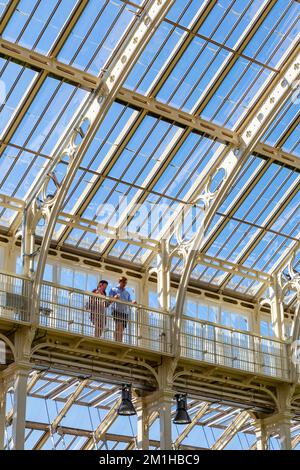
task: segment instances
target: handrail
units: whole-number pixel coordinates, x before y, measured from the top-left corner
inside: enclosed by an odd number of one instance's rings
[[[32,279],[29,277],[21,274],[15,273],[10,272],[3,269],[1,269],[0,274],[1,275],[5,275],[16,278],[22,279],[27,281],[32,282]]]
[[[201,320],[197,318],[183,315],[183,319],[189,321],[195,322],[203,325],[207,325],[220,328],[227,330],[231,332],[235,332],[248,335],[257,338],[283,344],[289,344],[288,340],[281,340],[277,338],[265,336],[246,330],[237,329],[232,327],[227,326],[219,323],[212,322],[205,320]],[[102,298],[105,299],[111,303],[115,302],[129,306],[132,308],[138,308],[148,310],[161,314],[172,316],[171,312],[151,306],[138,303],[133,304],[133,303],[124,301],[107,296]],[[92,292],[83,290],[73,287],[67,286],[44,280],[42,285],[47,285],[55,288],[64,290],[72,293],[76,293],[87,296],[94,297],[100,297],[99,295]],[[1,269],[0,275],[5,275],[19,279],[25,280],[29,282],[33,282],[30,278],[16,273],[12,273]]]
[[[220,328],[233,332],[244,334],[257,338],[264,340],[268,340],[283,344],[289,344],[287,340],[284,340],[276,338],[264,336],[256,333],[254,333],[248,330],[244,330],[238,329],[221,324],[199,319],[185,315],[183,315],[183,320],[186,320],[195,322],[200,324],[207,325]]]
[[[59,330],[69,333],[79,334],[85,337],[94,337],[106,341],[121,342],[134,347],[169,355],[174,354],[172,314],[167,311],[138,303],[127,302],[113,297],[105,297],[92,292],[43,280],[38,314],[38,323],[41,328]],[[182,330],[180,334],[180,357],[186,358],[255,373],[267,376],[287,379],[289,375],[287,345],[287,341],[266,337],[249,331],[230,327],[217,323],[183,315]],[[30,323],[30,296],[32,280],[25,276],[0,271],[3,282],[0,288],[0,317]],[[94,312],[90,305],[90,298],[101,299],[99,311]],[[125,322],[120,338],[117,334],[117,321]],[[116,304],[120,304],[119,311],[122,317],[118,317]]]
[[[171,312],[151,306],[138,303],[134,303],[125,301],[108,296],[104,297],[91,291],[87,291],[76,288],[71,287],[58,284],[48,281],[43,281],[42,285],[46,285],[71,292],[72,293],[76,293],[87,296],[106,299],[107,301],[111,303],[115,302],[129,306],[132,308],[143,308],[143,309],[162,314],[171,316]]]

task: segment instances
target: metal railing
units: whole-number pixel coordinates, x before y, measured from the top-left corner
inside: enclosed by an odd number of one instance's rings
[[[6,318],[10,320],[24,322],[30,322],[30,317],[29,302],[31,290],[31,284],[30,280],[20,276],[12,274],[0,273],[0,317]]]
[[[185,316],[182,323],[181,342],[181,355],[184,357],[236,369],[263,375],[276,377],[284,379],[288,379],[289,375],[289,371],[287,349],[287,344],[281,341],[256,335],[246,331],[231,328],[204,321],[192,319]]]
[[[41,289],[40,310],[38,314],[38,322],[41,327],[58,330],[87,337],[94,337],[106,341],[121,342],[139,348],[161,353],[172,354],[173,330],[172,316],[164,311],[146,306],[125,302],[107,297],[105,298],[92,293],[44,281]],[[181,340],[181,357],[262,375],[288,380],[290,374],[288,359],[287,343],[271,338],[267,338],[251,333],[184,316],[182,323]],[[14,274],[0,273],[0,316],[13,321],[30,322],[31,280]],[[121,324],[121,333],[116,331]]]
[[[107,297],[100,297],[92,293],[55,285],[49,282],[44,282],[41,290],[40,313],[40,326],[62,330],[86,336],[96,337],[110,341],[119,341],[133,346],[164,353],[171,353],[171,316],[166,312],[137,304],[125,302]],[[121,335],[116,332],[119,324],[122,330]]]

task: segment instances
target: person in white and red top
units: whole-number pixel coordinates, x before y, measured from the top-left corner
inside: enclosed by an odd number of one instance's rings
[[[95,336],[100,338],[106,325],[106,311],[108,304],[103,298],[107,297],[106,296],[106,289],[108,285],[108,282],[102,279],[98,284],[97,288],[93,290],[93,294],[97,294],[97,296],[90,296],[88,303],[87,308],[90,312],[90,317],[91,321],[95,327]]]

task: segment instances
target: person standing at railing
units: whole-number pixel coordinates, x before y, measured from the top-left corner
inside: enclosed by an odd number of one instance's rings
[[[114,302],[112,306],[112,315],[114,319],[115,323],[115,341],[122,342],[123,338],[123,333],[127,325],[129,318],[131,308],[127,305],[118,302]],[[109,296],[122,301],[131,303],[136,304],[136,302],[131,299],[130,293],[126,289],[127,281],[126,277],[123,276],[119,278],[119,282],[117,286],[110,289]]]
[[[106,296],[106,289],[109,283],[105,280],[101,280],[98,284],[97,288],[92,291],[93,294],[97,294],[94,296],[90,296],[89,300],[86,307],[90,312],[90,317],[91,321],[95,327],[95,336],[100,338],[106,325],[106,310],[109,303],[102,298]]]

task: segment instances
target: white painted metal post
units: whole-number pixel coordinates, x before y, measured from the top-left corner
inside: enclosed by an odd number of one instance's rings
[[[138,342],[139,346],[147,348],[150,347],[150,330],[149,325],[150,321],[149,316],[149,311],[143,308],[139,308],[141,309],[137,309],[137,314],[138,336]],[[147,282],[148,278],[147,273],[145,273],[141,283],[141,289],[138,301],[143,306],[149,304],[149,291]]]
[[[24,450],[25,438],[26,412],[27,390],[27,383],[29,371],[28,369],[18,368],[15,373],[14,382],[14,392],[13,411],[12,434],[12,441],[14,450]]]
[[[170,258],[167,246],[167,243],[165,239],[162,239],[160,245],[160,251],[157,256],[157,289],[158,303],[160,308],[166,312],[170,312],[171,305],[170,278]],[[164,317],[164,323],[163,328],[165,335],[164,339],[162,343],[163,352],[171,352],[165,350],[166,346],[169,345],[173,348],[172,334],[173,326],[172,317]]]
[[[172,417],[171,412],[172,410],[173,392],[169,391],[162,391],[160,394],[158,407],[159,411],[160,429],[160,450],[172,450]]]
[[[148,450],[149,448],[149,412],[148,408],[142,400],[136,408],[137,410],[137,446],[138,450]]]
[[[159,307],[164,310],[169,311],[170,307],[170,278],[169,255],[167,249],[167,245],[166,240],[162,239],[161,242],[161,249],[157,256],[157,291]]]
[[[292,450],[291,426],[291,416],[288,414],[286,414],[281,417],[281,419],[278,423],[278,428],[279,436],[280,440],[281,450]]]
[[[266,430],[266,434],[268,437],[273,435],[274,436],[278,435],[280,443],[280,450],[292,450],[291,427],[291,415],[288,411],[284,411],[275,414],[262,420]]]
[[[6,418],[6,389],[5,384],[3,380],[0,380],[0,450],[4,450],[5,444],[5,438]]]
[[[256,442],[256,450],[267,450],[268,446],[268,439],[266,427],[262,419],[258,419],[254,424],[255,424]]]
[[[273,286],[274,293],[273,297],[271,301],[271,318],[273,331],[275,335],[278,339],[283,340],[284,338],[284,311],[281,293],[281,288],[278,283],[276,277],[274,277],[274,282]]]

